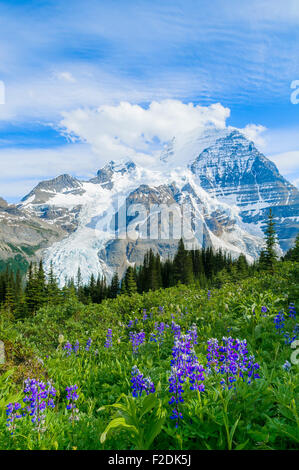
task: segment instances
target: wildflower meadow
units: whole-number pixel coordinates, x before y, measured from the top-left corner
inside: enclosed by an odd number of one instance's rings
[[[60,305],[45,305],[32,317],[16,321],[3,311],[0,322],[0,329],[5,347],[6,361],[0,367],[0,449],[142,449],[224,449],[228,450],[269,449],[299,449],[299,389],[298,263],[285,262],[277,267],[275,273],[266,272],[232,282],[228,280],[208,289],[195,285],[181,285],[140,294],[125,295],[97,304],[84,305],[75,297]]]

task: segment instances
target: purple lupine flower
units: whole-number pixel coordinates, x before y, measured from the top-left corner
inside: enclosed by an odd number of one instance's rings
[[[145,333],[142,331],[140,332],[135,333],[131,332],[129,333],[130,341],[132,344],[132,348],[133,354],[137,354],[139,351],[140,346],[145,342]]]
[[[75,353],[76,356],[78,353],[80,348],[79,341],[77,340],[73,348],[73,352]]]
[[[267,307],[266,306],[262,306],[261,309],[261,313],[266,313],[267,311]]]
[[[289,317],[292,318],[296,319],[296,311],[294,303],[290,303],[289,306]]]
[[[148,316],[146,312],[146,309],[144,309],[143,312],[143,320],[142,318],[143,322],[144,322],[148,320]]]
[[[175,338],[179,338],[181,334],[181,329],[180,325],[177,324],[173,321],[172,320],[171,326],[172,332],[173,330],[174,336]]]
[[[77,385],[73,385],[69,387],[66,387],[67,397],[67,403],[66,407],[68,411],[71,411],[70,420],[71,421],[77,421],[79,420],[78,416],[75,415],[79,413],[79,409],[77,408],[76,401],[78,400],[79,396],[77,392],[78,388],[78,386]]]
[[[155,392],[155,387],[150,377],[145,378],[135,364],[132,369],[131,385],[133,398],[134,397],[139,397],[141,396],[143,391],[145,391],[147,396],[148,395]]]
[[[134,322],[133,320],[130,320],[127,326],[128,330],[129,329],[133,326]]]
[[[89,352],[91,346],[92,340],[90,337],[87,341],[85,348],[86,351]]]
[[[188,334],[191,336],[193,344],[196,345],[198,344],[197,338],[198,340],[197,326],[196,324],[192,324],[191,328],[187,331],[187,335]]]
[[[51,382],[44,383],[44,382],[33,379],[27,379],[25,382],[25,386],[24,390],[25,396],[23,401],[27,406],[27,411],[31,417],[31,421],[35,424],[35,428],[39,431],[45,431],[44,423],[45,425],[45,412],[47,407],[54,408],[55,406],[53,398],[55,398],[57,392],[51,383]]]
[[[289,371],[291,368],[291,364],[290,362],[286,360],[282,367],[284,370]]]
[[[16,429],[16,420],[21,419],[24,415],[21,408],[21,404],[17,402],[13,403],[9,403],[6,407],[6,417],[7,415],[6,425],[11,435],[13,435]]]
[[[170,405],[174,405],[172,412],[171,419],[174,419],[176,422],[175,426],[178,427],[180,419],[183,419],[183,415],[179,408],[180,408],[180,404],[184,403],[183,395],[184,391],[183,384],[188,381],[190,390],[204,391],[204,386],[202,382],[204,381],[204,369],[202,365],[200,365],[194,351],[192,343],[192,338],[191,334],[175,336],[175,342],[172,351],[171,370],[171,374],[168,380],[169,382],[169,391],[171,395],[169,403]]]
[[[297,338],[299,334],[299,324],[296,324],[291,335],[287,331],[284,335],[285,339],[286,337],[285,344],[291,345]]]
[[[152,333],[154,332],[150,333],[150,342],[154,342],[157,343],[158,339],[157,341],[157,337],[156,333]]]
[[[103,346],[108,349],[112,347],[112,330],[110,327],[107,332],[105,345]]]
[[[66,355],[69,356],[71,355],[73,348],[71,343],[69,342],[67,342],[64,346],[64,348],[62,348],[66,351]]]
[[[219,344],[217,339],[212,339],[208,340],[207,355],[207,368],[225,376],[221,379],[220,384],[225,388],[231,389],[233,383],[237,381],[240,378],[250,384],[253,379],[258,379],[260,377],[257,371],[260,367],[258,363],[256,363],[253,356],[248,356],[247,344],[246,340],[240,341],[239,339],[227,338],[223,337],[222,340],[222,344]]]
[[[169,326],[163,322],[157,323],[159,322],[156,322],[154,327],[156,333],[152,333],[151,336],[150,340],[153,341],[160,343],[158,344],[160,345],[163,343],[165,335],[166,329],[167,328],[169,328]]]
[[[274,321],[275,327],[276,329],[278,334],[282,333],[284,329],[285,324],[285,320],[284,313],[282,312],[280,312],[275,316]]]

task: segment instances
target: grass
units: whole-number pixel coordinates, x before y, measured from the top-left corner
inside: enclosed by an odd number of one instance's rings
[[[298,365],[293,363],[289,371],[283,369],[284,362],[291,360],[292,349],[275,329],[274,318],[279,311],[284,311],[286,319],[284,332],[292,333],[297,320],[288,317],[289,302],[298,302],[298,263],[282,263],[274,275],[262,274],[234,283],[227,282],[218,289],[211,289],[211,297],[198,286],[183,286],[132,296],[120,296],[114,300],[108,300],[99,305],[83,305],[74,298],[61,306],[47,305],[32,318],[16,322],[5,312],[1,313],[0,338],[5,342],[7,357],[6,364],[0,366],[0,449],[7,449],[240,449],[298,449],[299,435],[298,399],[299,395]],[[260,365],[259,378],[249,385],[238,379],[235,388],[223,390],[220,384],[221,375],[216,373],[205,374],[205,392],[191,391],[188,383],[184,384],[184,402],[179,407],[184,416],[177,429],[171,415],[169,386],[170,364],[174,340],[172,328],[167,328],[162,345],[149,340],[157,322],[164,322],[170,325],[172,321],[180,325],[182,332],[187,331],[195,323],[197,327],[198,344],[194,346],[199,362],[206,368],[207,339],[214,338],[221,340],[224,335],[247,340],[249,351]],[[51,380],[57,391],[54,408],[46,411],[45,432],[36,432],[29,416],[19,419],[12,437],[6,426],[5,406],[10,402],[23,401],[23,381],[28,377]],[[131,392],[131,370],[135,364],[146,378],[149,374],[155,385],[155,393],[134,398]],[[78,385],[78,421],[70,421],[70,413],[66,408],[67,402],[65,388],[74,384]],[[134,356],[129,338],[129,331],[145,331],[146,341]],[[78,354],[67,355],[64,346],[68,340],[73,346],[78,339],[80,346]],[[113,329],[113,347],[108,349],[104,347],[108,327]],[[89,337],[92,341],[90,351],[84,350]],[[149,317],[143,322],[144,309]],[[134,327],[126,327],[131,319]]]

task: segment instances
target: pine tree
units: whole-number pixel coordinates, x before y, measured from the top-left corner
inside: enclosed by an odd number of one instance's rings
[[[27,311],[30,313],[34,312],[36,308],[36,295],[37,289],[35,275],[36,277],[36,268],[33,264],[32,261],[29,266],[29,269],[27,275],[27,281],[25,291],[25,299]]]
[[[97,297],[96,286],[96,282],[94,274],[91,274],[89,285],[88,288],[89,294],[88,298],[89,296],[91,300],[91,302],[96,303],[97,303]]]
[[[248,264],[245,256],[243,255],[245,254],[240,254],[240,255],[236,263],[236,266],[239,273],[241,277],[244,277],[246,274],[248,270]]]
[[[162,282],[162,284],[163,288],[167,288],[172,286],[175,284],[174,277],[174,273],[173,262],[172,262],[169,257],[161,266]]]
[[[148,289],[146,290],[155,290],[159,288],[160,286],[160,281],[158,272],[157,267],[157,260],[152,250],[153,249],[150,249],[148,259],[148,267],[146,275],[147,275],[147,281]]]
[[[137,286],[133,268],[130,265],[127,270],[125,279],[126,285],[126,291],[128,295],[131,295],[137,292]]]
[[[11,276],[7,283],[6,290],[5,303],[5,307],[10,313],[13,312],[13,311],[15,307],[15,300],[13,284],[12,276]]]
[[[157,289],[163,287],[162,276],[162,270],[161,259],[159,253],[157,253],[155,259],[156,278],[157,285]]]
[[[43,263],[41,259],[40,261],[38,270],[37,270],[35,282],[36,282],[36,288],[35,307],[35,311],[39,309],[46,301],[46,278],[43,266]]]
[[[266,245],[263,256],[264,260],[263,261],[263,268],[273,271],[275,264],[277,260],[277,256],[275,251],[276,239],[275,224],[274,222],[271,208],[270,208],[268,217],[267,226],[265,232],[265,245]]]
[[[110,298],[116,298],[119,293],[119,279],[117,271],[113,276],[111,281],[110,290]]]
[[[285,256],[284,256],[283,260],[286,261],[290,260],[291,261],[295,261],[299,262],[299,233],[298,233],[295,240],[295,244],[293,248],[289,249]]]
[[[15,318],[18,319],[23,319],[27,317],[28,316],[28,312],[25,295],[24,293],[21,293],[20,297],[16,306],[14,313]]]
[[[60,291],[58,285],[57,280],[54,273],[53,264],[51,260],[50,265],[50,269],[48,275],[48,279],[47,286],[46,291],[47,289],[47,298],[49,303],[55,304],[59,303],[60,299]]]
[[[121,285],[120,294],[124,295],[127,294],[126,279],[125,277],[124,277],[121,282]]]
[[[204,269],[203,265],[202,254],[200,250],[198,249],[194,250],[192,250],[191,254],[192,258],[193,270],[194,276],[197,280],[198,279],[204,274]]]
[[[178,249],[174,259],[174,274],[175,282],[177,283],[181,282],[183,284],[188,284],[192,283],[194,279],[193,277],[193,273],[192,258],[190,253],[188,253],[184,246],[182,237],[179,242]]]

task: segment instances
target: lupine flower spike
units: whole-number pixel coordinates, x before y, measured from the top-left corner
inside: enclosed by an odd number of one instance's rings
[[[72,422],[80,420],[77,414],[79,413],[79,410],[76,405],[76,401],[77,401],[79,397],[77,392],[78,388],[77,384],[69,387],[66,387],[67,397],[67,405],[66,407],[68,411],[71,411],[70,420]]]

